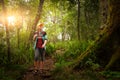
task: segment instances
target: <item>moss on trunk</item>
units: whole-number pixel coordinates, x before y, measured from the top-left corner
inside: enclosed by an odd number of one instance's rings
[[[112,64],[116,63],[114,62],[119,63],[119,61],[116,61],[120,59],[120,49],[119,51],[120,47],[120,0],[109,0],[109,15],[108,20],[106,24],[106,26],[102,32],[101,32],[99,37],[95,40],[94,44],[89,47],[88,48],[85,52],[80,55],[73,63],[72,65],[72,69],[78,66],[79,66],[79,65],[82,61],[83,60],[87,57],[90,55],[88,54],[95,53],[97,58],[97,62],[101,65],[106,69],[111,68],[109,67],[116,66]],[[120,66],[120,65],[116,65],[119,66]]]

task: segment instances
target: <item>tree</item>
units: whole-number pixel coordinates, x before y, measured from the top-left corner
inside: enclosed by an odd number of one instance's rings
[[[4,19],[3,23],[6,28],[6,37],[7,49],[8,59],[8,63],[11,61],[10,56],[11,51],[10,50],[10,42],[9,31],[8,27],[7,14],[7,10],[5,6],[5,1],[3,0],[1,0],[2,7]]]
[[[80,40],[80,23],[79,25],[80,21],[80,0],[78,0],[78,17],[77,28],[78,32],[77,30],[78,34],[78,40]]]
[[[100,26],[99,27],[100,23],[99,10],[99,0],[84,0],[83,4],[82,8],[83,6],[83,11],[80,13],[83,14],[81,13],[84,12],[83,15],[84,13],[83,17],[84,16],[83,20],[84,18],[84,25],[83,26],[85,26],[81,31],[81,35],[82,33],[84,37],[82,37],[86,40],[94,40],[94,39],[98,32],[97,32]],[[82,29],[82,25],[81,27]],[[87,36],[84,36],[85,35]]]
[[[41,15],[44,2],[44,0],[39,0],[39,4],[37,13],[33,24],[32,27],[29,37],[30,43],[32,40],[32,38],[35,31],[36,27],[37,24],[40,19],[40,17]]]
[[[103,31],[101,31],[100,36],[95,40],[94,44],[88,47],[88,49],[77,58],[72,65],[72,68],[78,67],[81,62],[92,53],[95,53],[97,58],[97,60],[96,61],[103,66],[105,70],[114,67],[114,69],[119,69],[120,63],[119,65],[120,53],[119,55],[120,51],[120,36],[119,38],[120,32],[120,23],[119,25],[120,17],[120,0],[110,0],[109,3],[109,17],[107,22],[107,26],[105,27]]]
[[[101,16],[100,14],[101,20],[101,25],[105,24],[107,22],[108,10],[108,0],[100,0],[100,12]]]

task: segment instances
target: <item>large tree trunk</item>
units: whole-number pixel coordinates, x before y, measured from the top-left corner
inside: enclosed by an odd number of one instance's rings
[[[101,31],[104,27],[106,27],[107,20],[108,14],[108,0],[99,0],[99,6],[100,10],[99,8],[100,16],[99,17],[101,25],[100,27]]]
[[[6,9],[4,0],[1,0],[2,7],[4,19],[3,23],[6,28],[6,38],[7,50],[8,59],[8,63],[10,63],[11,59],[10,58],[10,51],[11,53],[10,48],[10,42],[9,31],[8,27],[7,14],[7,10]]]
[[[44,2],[44,0],[39,0],[39,4],[38,9],[34,22],[32,26],[32,29],[29,36],[29,41],[32,42],[33,35],[36,29],[36,26],[38,22],[40,19],[40,17],[41,15]]]
[[[88,47],[88,49],[77,58],[72,65],[72,68],[78,67],[80,65],[81,61],[88,57],[90,54],[91,53],[95,53],[98,60],[97,61],[98,63],[106,69],[110,69],[114,67],[114,69],[120,70],[119,65],[120,67],[120,61],[119,63],[120,57],[120,0],[110,0],[109,3],[109,18],[107,24],[107,25],[101,33],[99,37],[95,40],[94,44]]]
[[[108,10],[108,0],[100,0],[100,12],[101,16],[100,14],[101,21],[101,25],[105,24],[107,22]]]
[[[108,24],[109,22],[108,27],[109,28],[108,31],[110,32],[107,32],[111,34],[108,35],[108,41],[105,42],[108,43],[109,48],[108,55],[110,55],[110,58],[108,60],[107,65],[105,65],[105,69],[109,69],[111,67],[115,67],[112,69],[116,68],[114,69],[119,69],[120,70],[119,66],[120,68],[120,61],[119,63],[120,57],[120,0],[110,0],[109,6],[110,16],[109,20]],[[108,57],[107,55],[106,57]],[[107,44],[106,45],[107,47]]]

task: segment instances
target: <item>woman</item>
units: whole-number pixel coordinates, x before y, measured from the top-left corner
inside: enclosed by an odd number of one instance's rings
[[[35,42],[34,46],[35,52],[34,60],[34,64],[35,74],[39,69],[41,73],[43,71],[45,56],[45,46],[47,42],[47,36],[45,31],[43,31],[43,25],[41,22],[40,26],[39,24],[36,32],[33,37],[33,39]]]

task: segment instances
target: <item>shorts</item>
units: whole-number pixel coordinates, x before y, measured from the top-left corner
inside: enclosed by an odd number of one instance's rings
[[[34,60],[37,61],[44,61],[45,59],[45,49],[43,48],[37,48],[35,49],[35,53]]]

